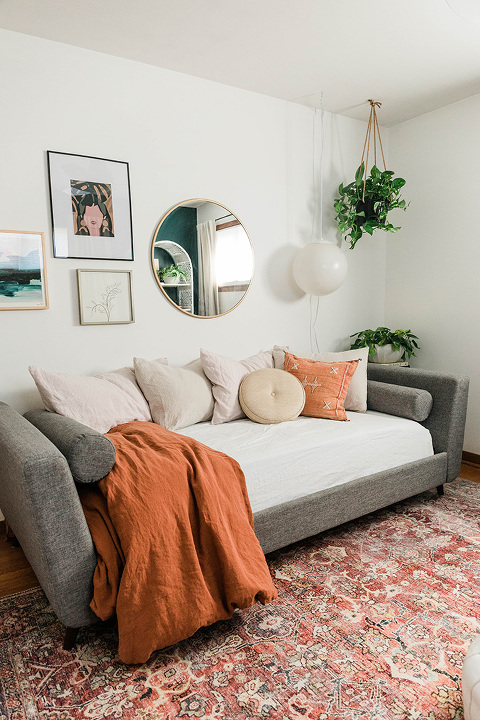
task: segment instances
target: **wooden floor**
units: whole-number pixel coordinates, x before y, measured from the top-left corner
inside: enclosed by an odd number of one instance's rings
[[[35,587],[39,585],[38,581],[26,558],[21,548],[12,546],[6,537],[5,530],[5,523],[1,521],[0,526],[0,597],[8,595]]]
[[[39,586],[38,580],[25,557],[20,547],[13,547],[6,538],[5,533],[5,525],[2,521],[0,524],[0,597],[26,590]],[[480,483],[480,467],[472,465],[466,463],[462,463],[460,475],[463,479],[469,480]]]

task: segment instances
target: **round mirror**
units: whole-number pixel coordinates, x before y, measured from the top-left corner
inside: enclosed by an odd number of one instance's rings
[[[164,215],[155,231],[152,244],[152,266],[157,283],[168,300],[180,310],[193,316],[204,317],[217,317],[231,311],[242,301],[248,290],[253,276],[253,249],[245,228],[236,216],[223,205],[202,199],[194,199],[177,204]]]

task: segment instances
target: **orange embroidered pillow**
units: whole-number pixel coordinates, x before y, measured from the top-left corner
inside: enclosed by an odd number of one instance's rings
[[[284,369],[298,378],[305,390],[306,398],[304,409],[301,414],[306,416],[345,421],[347,418],[344,407],[344,400],[352,377],[358,364],[359,360],[340,362],[323,362],[300,358],[286,351],[285,356]]]

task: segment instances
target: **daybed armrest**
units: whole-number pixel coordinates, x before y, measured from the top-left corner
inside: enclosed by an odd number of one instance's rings
[[[72,476],[65,458],[55,446],[36,428],[17,412],[4,403],[0,403],[0,506],[19,541],[56,614],[66,626],[77,627],[91,623],[96,618],[89,606],[93,591],[92,580],[96,562],[96,554]]]
[[[429,430],[431,434],[435,453],[447,452],[447,480],[451,481],[457,478],[461,463],[469,384],[468,378],[427,370],[397,366],[384,366],[369,362],[367,370],[369,380],[423,389],[429,392],[433,398],[433,406],[428,418],[421,423]]]

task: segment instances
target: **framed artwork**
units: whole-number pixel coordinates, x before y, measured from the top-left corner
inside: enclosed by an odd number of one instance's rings
[[[112,270],[89,270],[77,269],[77,274],[80,320],[80,325],[97,325],[133,323],[134,319],[132,291],[132,271]]]
[[[42,232],[25,232],[0,230],[0,310],[35,310],[48,309],[48,299],[45,260],[44,236]]]
[[[54,258],[79,258],[121,260],[133,260],[133,244],[129,172],[128,163],[124,162],[72,154],[47,151],[53,236]]]

